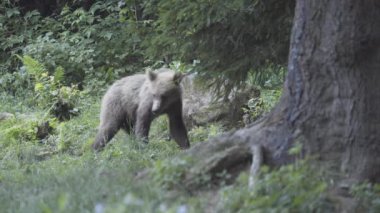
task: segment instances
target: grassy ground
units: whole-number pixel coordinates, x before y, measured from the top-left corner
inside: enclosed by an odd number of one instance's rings
[[[272,171],[264,166],[254,189],[248,188],[248,175],[244,171],[234,184],[188,191],[181,186],[180,177],[192,166],[186,160],[177,157],[181,152],[173,141],[168,141],[167,121],[163,116],[156,120],[151,128],[150,143],[146,145],[120,131],[108,146],[101,153],[94,153],[90,146],[95,136],[98,123],[99,107],[100,98],[84,98],[80,105],[81,115],[68,121],[59,123],[37,108],[30,107],[29,101],[34,97],[28,96],[18,99],[5,95],[0,95],[0,112],[9,112],[15,115],[14,118],[0,122],[0,212],[94,212],[98,213],[109,212],[177,212],[186,213],[199,212],[336,212],[334,201],[328,195],[329,179],[321,170],[311,166],[306,160],[299,160],[295,165],[288,165]],[[354,188],[352,192],[359,202],[356,208],[376,212],[380,209],[379,195],[380,189],[379,185],[372,186],[365,184]],[[218,126],[211,124],[207,127],[193,128],[189,133],[192,146],[222,131]],[[37,139],[38,126],[47,120],[53,128],[48,138]],[[295,147],[291,151],[296,153],[301,147]]]
[[[44,112],[28,107],[24,101],[14,99],[8,96],[2,96],[0,112],[9,112],[15,114],[15,118],[0,122],[0,205],[3,212],[95,212],[131,212],[166,212],[180,208],[198,212],[202,201],[196,198],[192,198],[185,192],[168,192],[156,182],[152,176],[145,177],[144,180],[139,180],[140,173],[149,168],[153,168],[157,163],[181,152],[173,141],[167,141],[167,121],[163,118],[159,119],[153,124],[151,132],[151,143],[145,145],[122,132],[118,134],[102,153],[95,153],[91,150],[90,146],[93,141],[98,123],[99,105],[99,99],[87,99],[82,101],[81,115],[67,122],[59,123],[46,117]],[[38,124],[48,119],[55,130],[48,138],[41,140],[35,138]],[[197,129],[193,138],[197,140],[207,137],[206,130]]]

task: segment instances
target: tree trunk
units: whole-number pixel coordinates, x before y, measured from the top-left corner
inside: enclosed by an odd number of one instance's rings
[[[376,0],[331,0],[313,1],[299,0],[297,4],[291,43],[289,63],[289,73],[285,84],[284,93],[285,104],[289,108],[286,117],[288,123],[304,140],[305,147],[310,154],[316,154],[320,155],[320,160],[338,167],[340,171],[352,178],[362,180],[380,181],[380,107],[380,2]]]
[[[298,0],[292,33],[287,77],[283,90],[283,95],[275,109],[266,117],[247,128],[223,135],[205,144],[200,144],[189,151],[192,156],[199,156],[200,163],[208,161],[203,159],[211,154],[204,154],[214,152],[220,153],[221,147],[245,147],[259,144],[264,148],[264,163],[275,166],[291,162],[292,158],[287,153],[293,142],[298,141],[302,143],[306,154],[317,156],[322,165],[340,173],[340,178],[357,180],[361,181],[366,179],[375,182],[380,182],[380,32],[380,2],[376,0],[320,0],[316,1]],[[218,171],[222,171],[221,164],[213,163],[219,166]],[[223,161],[228,162],[228,158],[224,156]],[[233,162],[239,162],[235,157]]]

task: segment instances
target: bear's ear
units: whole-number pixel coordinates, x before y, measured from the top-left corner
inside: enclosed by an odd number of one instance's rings
[[[150,70],[148,70],[147,73],[148,78],[150,81],[154,81],[157,77],[157,73],[154,72]]]
[[[178,85],[179,85],[182,80],[185,76],[184,74],[180,73],[175,73],[174,77],[173,78],[174,83]]]

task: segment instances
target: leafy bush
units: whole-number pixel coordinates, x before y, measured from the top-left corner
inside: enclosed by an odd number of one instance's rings
[[[371,213],[380,212],[380,184],[374,184],[374,185],[365,182],[360,184],[356,185],[351,188],[351,192],[358,201],[358,205],[356,211],[361,212],[367,212]]]
[[[79,111],[75,107],[79,98],[81,94],[79,90],[74,85],[70,87],[61,85],[61,80],[63,79],[64,71],[62,67],[57,67],[54,73],[54,76],[50,75],[49,74],[44,66],[29,56],[24,56],[22,57],[18,56],[22,61],[28,74],[33,77],[34,83],[34,91],[36,94],[35,98],[36,104],[47,110],[56,117],[60,120],[66,120],[73,116],[77,115]]]
[[[283,166],[277,170],[269,171],[268,167],[262,167],[260,176],[253,189],[247,187],[248,183],[248,175],[245,173],[240,176],[236,185],[227,187],[220,192],[221,200],[219,208],[226,212],[326,212],[334,210],[331,204],[327,199],[327,184],[322,175],[319,171],[313,169],[307,161],[301,160],[296,164]]]
[[[19,72],[20,61],[16,57],[12,57],[16,54],[20,54],[24,45],[34,39],[36,35],[43,33],[44,29],[42,29],[43,22],[39,13],[35,11],[27,12],[26,14],[22,15],[19,9],[15,7],[8,1],[1,1],[0,4],[0,73],[0,89],[4,91],[11,92],[14,94],[23,92],[23,90],[29,86],[28,82],[28,78],[23,71]]]
[[[213,137],[221,133],[222,133],[223,130],[221,126],[215,124],[211,124],[207,126],[200,126],[192,128],[189,132],[189,136],[191,141],[194,142],[200,142],[208,140],[211,137]]]
[[[171,189],[175,188],[180,189],[182,188],[182,180],[186,177],[184,176],[186,172],[186,171],[190,169],[191,165],[191,159],[176,158],[175,160],[166,160],[158,161],[155,163],[154,172],[154,176],[155,182],[156,182],[161,186],[167,189]]]
[[[213,76],[214,83],[228,87],[232,84],[245,82],[249,71],[256,72],[269,61],[277,64],[286,62],[287,57],[290,27],[292,20],[294,1],[261,1],[250,1],[238,0],[228,1],[218,0],[212,1],[198,0],[185,4],[181,1],[165,0],[154,4],[149,4],[145,6],[157,16],[152,25],[154,34],[151,39],[145,40],[143,44],[147,49],[147,54],[155,59],[163,58],[168,61],[177,60],[189,63],[196,61],[200,71],[204,76]]]
[[[23,117],[15,118],[4,121],[1,124],[0,137],[0,141],[2,142],[0,146],[3,148],[13,145],[26,142],[39,142],[48,138],[52,134],[53,134],[56,127],[56,123],[54,119],[49,119],[43,120],[45,119],[29,118],[25,116]]]
[[[21,89],[25,89],[25,81],[19,68],[20,64],[13,55],[29,55],[44,64],[48,72],[52,74],[58,66],[63,67],[65,78],[61,80],[64,85],[77,84],[81,87],[87,85],[89,89],[98,88],[122,75],[140,71],[144,63],[142,51],[139,47],[141,40],[139,36],[139,29],[134,23],[134,17],[120,11],[123,5],[118,4],[118,0],[104,2],[98,1],[87,11],[81,8],[73,10],[67,7],[63,8],[62,12],[53,18],[49,17],[42,18],[37,11],[28,12],[23,15],[18,8],[7,2],[0,2],[0,19],[1,23],[0,30],[0,57],[1,89],[16,93],[20,88],[13,85],[22,85]]]
[[[258,86],[263,89],[266,89],[271,90],[280,88],[283,84],[285,79],[285,76],[287,71],[285,67],[280,65],[277,65],[272,63],[268,63],[268,64],[255,71],[252,71],[250,75],[248,77],[248,84]]]
[[[37,139],[36,132],[37,134],[38,121],[34,120],[25,120],[25,122],[18,123],[16,120],[7,120],[9,121],[2,122],[2,127],[1,134],[0,134],[2,138],[1,141],[6,143],[2,143],[2,148],[9,145],[13,143],[16,143],[20,141],[32,141]]]
[[[30,82],[29,75],[23,70],[18,71],[20,72],[10,73],[4,73],[0,78],[0,90],[4,92],[8,92],[11,94],[21,97],[30,95],[30,93],[27,89],[31,88],[32,83]]]
[[[261,90],[260,95],[260,97],[253,98],[248,101],[247,106],[248,107],[244,108],[243,109],[245,115],[242,117],[245,119],[244,123],[250,123],[256,120],[261,117],[272,109],[278,101],[281,95],[281,90],[277,89],[278,90]]]
[[[51,33],[50,33],[36,39],[34,42],[27,45],[23,50],[23,54],[33,56],[33,58],[39,61],[43,62],[47,72],[53,74],[57,67],[62,67],[64,71],[64,78],[59,80],[66,84],[80,83],[84,80],[86,73],[89,73],[94,70],[94,64],[95,50],[88,45],[89,41],[82,38],[78,38],[72,42],[64,41],[51,38]]]
[[[186,4],[180,1],[167,0],[163,1],[142,0],[136,1],[95,1],[88,10],[81,8],[58,7],[54,17],[43,17],[36,11],[23,13],[9,1],[1,1],[0,6],[0,69],[2,85],[2,89],[13,92],[20,89],[13,84],[25,85],[22,75],[18,74],[20,64],[12,55],[29,55],[44,64],[49,73],[53,73],[57,66],[63,67],[65,72],[64,84],[69,85],[73,83],[88,87],[94,91],[120,76],[137,72],[148,66],[156,67],[176,60],[186,64],[194,63],[203,76],[214,76],[218,85],[224,85],[227,90],[235,84],[245,80],[248,72],[257,72],[269,62],[281,63],[286,59],[292,13],[294,1],[259,1],[249,2],[237,0],[227,2],[219,0],[211,2],[202,0]]]
[[[136,47],[140,41],[136,36],[135,28],[126,23],[129,17],[124,17],[120,12],[120,6],[114,1],[102,2],[98,1],[87,11],[80,8],[72,12],[69,7],[65,7],[55,22],[49,23],[54,26],[48,27],[51,31],[42,36],[39,36],[32,42],[23,49],[23,53],[32,56],[38,60],[43,61],[50,73],[58,66],[62,66],[65,71],[65,83],[83,83],[92,87],[102,86],[106,83],[113,80],[122,74],[139,71],[140,54]]]

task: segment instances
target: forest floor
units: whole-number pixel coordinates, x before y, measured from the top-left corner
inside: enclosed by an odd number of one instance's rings
[[[99,123],[100,97],[84,96],[79,105],[80,115],[67,121],[59,122],[37,107],[33,107],[29,102],[32,97],[18,99],[8,95],[0,95],[0,112],[7,112],[13,114],[13,118],[0,121],[0,200],[1,212],[25,212],[29,213],[40,212],[99,212],[176,212],[180,213],[205,212],[339,212],[340,201],[332,200],[328,190],[333,183],[322,169],[317,169],[309,163],[311,159],[298,159],[295,164],[287,165],[274,170],[263,165],[254,189],[248,187],[248,172],[243,171],[238,175],[236,180],[231,182],[231,174],[223,172],[219,174],[217,184],[213,183],[208,175],[192,176],[192,183],[202,187],[190,188],[183,181],[192,170],[192,159],[183,158],[184,151],[179,149],[174,141],[168,140],[167,119],[163,116],[155,120],[151,128],[149,144],[145,144],[120,131],[103,151],[96,153],[91,148]],[[350,197],[358,201],[355,209],[378,211],[379,207],[380,185],[373,186],[365,183],[350,189]],[[223,128],[214,123],[207,126],[194,128],[189,131],[191,146],[202,145],[207,139],[223,132]],[[41,134],[43,125],[49,122],[48,134]],[[291,149],[290,151],[297,155],[300,146]]]
[[[161,184],[170,182],[170,178],[175,178],[176,171],[171,171],[172,176],[161,173],[164,164],[174,156],[181,152],[174,141],[168,141],[167,121],[163,117],[155,121],[151,128],[150,143],[146,145],[120,131],[112,141],[102,152],[96,153],[91,150],[91,145],[95,136],[99,120],[100,98],[87,98],[81,101],[80,115],[68,121],[60,123],[48,117],[44,111],[31,108],[22,100],[16,100],[8,96],[2,96],[0,112],[8,112],[14,114],[14,118],[0,121],[0,205],[5,212],[131,212],[202,212],[204,207],[210,205],[210,200],[198,195],[194,196],[183,190],[170,190]],[[196,128],[189,132],[192,145],[218,133],[216,127],[210,128]],[[40,139],[36,138],[39,124],[48,121],[52,129],[47,137]],[[154,174],[140,178],[140,174],[148,170],[153,171]],[[213,199],[215,204],[215,195]]]

